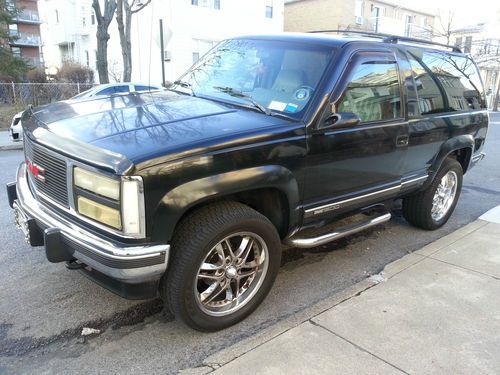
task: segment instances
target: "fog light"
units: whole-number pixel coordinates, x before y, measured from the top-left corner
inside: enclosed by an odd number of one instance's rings
[[[78,196],[77,200],[79,213],[92,219],[117,229],[121,229],[121,219],[119,210],[114,209],[98,203],[84,197]]]

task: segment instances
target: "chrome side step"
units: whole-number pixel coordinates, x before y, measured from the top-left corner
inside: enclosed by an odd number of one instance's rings
[[[301,248],[311,248],[322,245],[327,243],[358,232],[388,221],[392,218],[390,213],[386,213],[362,222],[342,227],[335,231],[317,237],[307,238],[290,238],[285,241],[288,245]]]

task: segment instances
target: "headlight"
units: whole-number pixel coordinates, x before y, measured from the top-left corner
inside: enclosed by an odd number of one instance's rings
[[[120,196],[120,181],[109,178],[101,175],[97,173],[91,172],[81,168],[75,166],[74,171],[74,184],[81,188],[102,196],[116,200],[119,200]]]
[[[141,177],[133,176],[122,176],[120,180],[107,177],[98,173],[87,170],[76,166],[73,171],[74,189],[76,200],[75,204],[77,211],[81,214],[98,222],[119,230],[124,234],[137,238],[141,238],[145,236],[145,224],[144,205],[143,182]]]
[[[77,201],[78,209],[79,213],[92,219],[110,226],[117,229],[122,229],[121,219],[119,210],[114,209],[81,196],[78,196]]]

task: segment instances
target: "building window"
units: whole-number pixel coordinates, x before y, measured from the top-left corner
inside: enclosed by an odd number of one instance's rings
[[[90,65],[89,51],[87,49],[85,52],[86,62],[86,66],[89,67]]]
[[[191,4],[195,6],[205,7],[207,8],[211,8],[219,10],[220,8],[220,0],[191,0]]]
[[[462,44],[462,37],[456,37],[455,42],[455,46],[459,48],[461,48]]]
[[[266,9],[265,14],[266,18],[273,18],[273,7],[271,6],[266,6]]]
[[[372,9],[373,26],[373,30],[374,32],[378,32],[379,30],[379,22],[380,12],[380,8],[376,6],[373,6]]]
[[[59,14],[57,9],[56,8],[55,13],[56,23],[59,23]]]
[[[95,23],[95,15],[92,11],[91,16],[91,24],[94,25]]]
[[[464,51],[465,53],[469,53],[471,52],[472,40],[472,36],[466,36],[465,39]]]
[[[194,64],[198,61],[200,57],[200,53],[198,52],[193,52],[192,55],[192,63]]]
[[[11,52],[13,56],[18,57],[20,58],[21,56],[21,49],[18,47],[11,47]]]
[[[413,17],[410,15],[406,15],[405,18],[405,36],[408,37],[410,36],[412,29]]]
[[[82,26],[85,27],[86,25],[86,18],[84,17],[82,17]]]

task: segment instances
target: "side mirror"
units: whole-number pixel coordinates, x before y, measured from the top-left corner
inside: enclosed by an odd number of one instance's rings
[[[356,114],[351,112],[339,112],[333,113],[324,121],[322,128],[328,127],[347,126],[345,127],[358,125],[361,121],[360,117]]]

